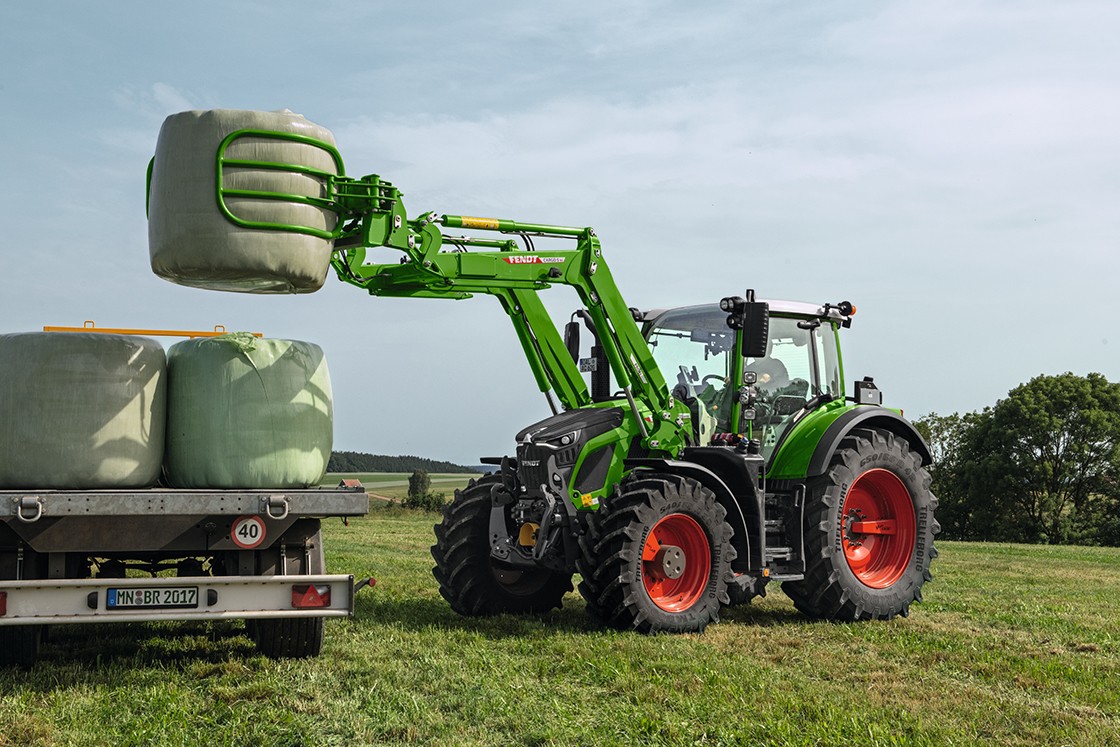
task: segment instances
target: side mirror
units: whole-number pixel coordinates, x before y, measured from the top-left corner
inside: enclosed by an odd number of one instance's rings
[[[744,357],[760,358],[766,355],[768,344],[769,309],[767,303],[756,301],[754,289],[748,289],[746,299],[739,297],[727,297],[721,300],[720,309],[729,313],[727,324],[731,329],[744,330],[744,343],[742,352]]]
[[[769,311],[768,303],[749,301],[745,303],[744,324],[744,336],[743,353],[744,357],[761,358],[766,356],[768,344]]]
[[[573,362],[579,363],[580,343],[580,331],[579,322],[573,320],[566,324],[564,330],[564,342],[565,346],[572,358]]]

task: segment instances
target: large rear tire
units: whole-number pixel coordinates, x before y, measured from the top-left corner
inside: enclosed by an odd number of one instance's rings
[[[596,520],[598,538],[581,592],[587,597],[589,610],[615,627],[647,633],[674,632],[702,632],[709,623],[718,621],[720,605],[729,603],[727,588],[732,576],[730,564],[737,554],[731,545],[732,530],[712,492],[694,480],[676,475],[642,472],[622,482],[619,493],[604,503]]]
[[[804,580],[782,583],[782,588],[800,611],[812,617],[841,621],[889,618],[908,615],[910,603],[921,601],[921,587],[931,578],[930,565],[937,554],[932,543],[940,528],[934,517],[937,501],[930,491],[930,476],[905,440],[880,429],[857,429],[841,442],[825,475],[809,483],[806,507],[805,544],[807,567]]]
[[[561,606],[563,596],[572,589],[570,574],[553,571],[542,567],[515,566],[499,562],[491,556],[490,520],[492,507],[491,488],[501,480],[494,477],[486,477],[476,482],[472,480],[466,489],[455,491],[454,499],[444,507],[442,522],[434,526],[436,542],[430,549],[435,563],[433,574],[439,584],[439,591],[455,611],[466,616],[542,613]],[[507,522],[507,531],[513,533]]]

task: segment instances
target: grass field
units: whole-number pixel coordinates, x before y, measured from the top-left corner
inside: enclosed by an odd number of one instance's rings
[[[732,609],[703,635],[649,637],[597,629],[589,623],[578,595],[567,597],[564,609],[539,618],[464,619],[453,614],[437,593],[428,552],[434,515],[377,506],[367,518],[324,524],[330,570],[377,577],[377,587],[360,593],[354,619],[328,622],[324,655],[309,661],[271,661],[256,654],[240,624],[77,626],[55,629],[35,671],[0,673],[0,745],[143,744],[284,745],[425,744],[458,745],[1117,745],[1120,741],[1120,550],[942,543],[934,581],[908,619],[851,625],[812,622],[799,615],[778,589],[748,607]]]

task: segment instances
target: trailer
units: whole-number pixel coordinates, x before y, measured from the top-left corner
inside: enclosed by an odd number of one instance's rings
[[[354,610],[354,576],[326,574],[321,532],[322,518],[360,516],[368,513],[368,496],[359,481],[345,481],[337,487],[287,490],[196,490],[156,488],[137,490],[0,490],[0,665],[30,666],[36,661],[46,626],[59,624],[183,620],[243,619],[258,649],[267,656],[280,658],[316,656],[321,650],[325,618],[351,616]]]

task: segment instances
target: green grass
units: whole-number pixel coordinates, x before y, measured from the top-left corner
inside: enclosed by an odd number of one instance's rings
[[[799,615],[778,589],[750,606],[730,610],[703,635],[649,637],[598,629],[589,622],[577,594],[566,598],[564,609],[542,617],[466,619],[453,614],[437,593],[428,552],[434,515],[378,507],[367,518],[325,524],[329,569],[377,577],[377,587],[360,593],[354,619],[328,621],[324,654],[314,661],[271,661],[256,654],[239,623],[204,625],[157,624],[58,628],[34,671],[0,673],[0,745],[106,744],[351,745],[355,744],[608,745],[1116,745],[1120,729],[1120,550],[942,543],[934,580],[908,619],[851,625],[812,622]]]

